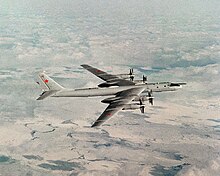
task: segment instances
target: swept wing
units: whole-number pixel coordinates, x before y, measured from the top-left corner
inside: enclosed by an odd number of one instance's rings
[[[146,89],[143,87],[136,87],[138,88],[134,88],[128,89],[124,91],[118,92],[116,95],[116,99],[111,101],[108,106],[98,119],[95,122],[92,126],[92,127],[99,126],[103,123],[110,118],[119,111],[122,110],[125,105],[130,103],[133,99]]]
[[[121,86],[135,85],[135,83],[131,81],[123,79],[115,75],[109,74],[101,70],[85,64],[84,65],[80,65],[84,68],[98,77],[103,80],[106,81],[106,82],[112,84],[110,83],[114,83],[114,85]]]

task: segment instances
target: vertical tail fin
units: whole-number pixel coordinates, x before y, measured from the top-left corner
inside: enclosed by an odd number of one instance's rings
[[[43,84],[43,87],[47,88],[48,90],[45,91],[44,89],[43,92],[37,99],[38,100],[42,100],[48,97],[53,96],[57,92],[65,88],[63,88],[63,87],[56,82],[51,78],[48,76],[43,72],[44,73],[40,73],[39,76],[40,79]]]
[[[56,82],[51,78],[48,76],[43,72],[44,73],[41,73],[40,72],[39,77],[47,88],[50,90],[54,90],[58,91],[65,88],[63,88],[63,87]]]

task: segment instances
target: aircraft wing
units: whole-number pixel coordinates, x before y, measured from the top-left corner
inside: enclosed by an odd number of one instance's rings
[[[80,66],[82,66],[82,67],[95,75],[101,79],[105,81],[110,83],[113,82],[117,85],[120,86],[135,85],[135,83],[131,81],[123,79],[115,75],[109,74],[101,70],[85,64]]]
[[[42,100],[56,93],[58,91],[54,90],[49,90],[51,91],[45,91],[36,99],[38,100]]]
[[[143,87],[136,87],[138,88],[134,88],[128,89],[124,91],[118,92],[116,95],[118,98],[110,102],[109,105],[101,115],[95,122],[92,126],[92,127],[99,126],[110,118],[119,111],[123,109],[124,105],[129,104],[133,99],[146,89]]]

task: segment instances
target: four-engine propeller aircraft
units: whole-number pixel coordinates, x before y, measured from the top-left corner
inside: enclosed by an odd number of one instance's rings
[[[111,96],[101,101],[103,103],[109,104],[105,110],[95,122],[91,127],[99,126],[119,111],[122,110],[131,110],[140,109],[141,112],[144,113],[145,106],[144,102],[148,100],[151,105],[153,105],[153,101],[154,97],[152,95],[153,92],[174,91],[182,87],[184,85],[187,83],[176,83],[166,82],[150,83],[146,82],[147,78],[143,75],[143,80],[135,81],[134,78],[133,69],[130,69],[130,73],[128,74],[113,75],[88,65],[81,65],[81,66],[95,75],[105,81],[105,82],[98,85],[98,87],[92,88],[71,89],[65,88],[60,85],[44,73],[44,72],[39,74],[40,79],[44,86],[48,90],[44,90],[37,100],[42,100],[50,96],[53,97],[83,97],[106,96]]]

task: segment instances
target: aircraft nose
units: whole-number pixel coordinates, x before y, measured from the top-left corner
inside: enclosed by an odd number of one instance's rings
[[[170,87],[177,87],[182,86],[180,84],[176,83],[172,83],[171,82]]]
[[[170,87],[174,87],[175,86],[176,87],[181,86],[177,83],[170,83]]]
[[[178,83],[171,83],[170,86],[170,88],[172,88],[176,90],[182,88],[182,85]]]

